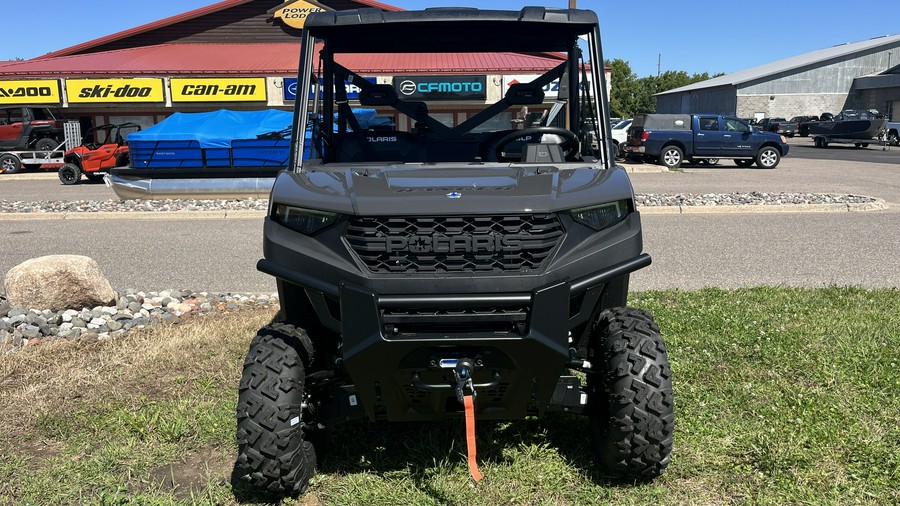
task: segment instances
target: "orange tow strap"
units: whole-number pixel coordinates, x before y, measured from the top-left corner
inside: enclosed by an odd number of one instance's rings
[[[483,477],[478,468],[476,460],[475,418],[474,407],[474,397],[467,394],[464,398],[465,418],[467,442],[468,464],[471,475],[476,482],[481,481]]]

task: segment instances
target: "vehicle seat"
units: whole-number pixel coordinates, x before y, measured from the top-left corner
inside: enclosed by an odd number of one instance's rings
[[[359,93],[359,99],[360,105],[368,107],[381,106],[393,106],[398,100],[398,96],[393,86],[386,84],[375,84],[361,89]]]
[[[412,161],[424,161],[424,156],[418,146],[414,135],[408,132],[386,131],[371,132],[367,131],[349,132],[342,134],[335,134],[335,162],[342,163],[356,163],[370,161],[388,162],[393,161],[407,162]]]

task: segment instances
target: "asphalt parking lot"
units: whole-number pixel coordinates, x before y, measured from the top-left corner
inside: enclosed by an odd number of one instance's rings
[[[746,205],[741,213],[721,209],[698,214],[654,214],[652,208],[642,208],[645,248],[653,257],[653,265],[632,275],[632,289],[693,289],[709,286],[728,288],[765,284],[816,287],[835,284],[874,287],[900,287],[900,269],[896,269],[900,238],[900,150],[891,152],[899,159],[886,164],[854,160],[824,160],[787,156],[775,170],[742,169],[725,160],[715,167],[690,167],[670,172],[653,165],[627,165],[636,193],[689,194],[748,192],[799,192],[865,195],[885,200],[887,210],[856,212],[814,212],[802,206],[783,206],[782,212],[762,214]],[[256,261],[262,257],[262,214],[238,219],[197,219],[194,215],[155,213],[151,220],[136,221],[130,217],[116,216],[111,219],[24,219],[0,213],[0,240],[4,245],[0,261],[0,275],[24,260],[43,255],[65,253],[88,255],[96,259],[114,287],[148,290],[178,289],[247,292],[273,292],[274,279],[255,270]],[[0,176],[0,203],[12,201],[29,202],[52,200],[95,201],[115,199],[113,191],[100,184],[61,185],[53,173],[30,173]],[[77,213],[101,218],[106,213]]]
[[[900,148],[894,147],[884,150],[876,145],[862,149],[838,147],[814,148],[811,138],[796,137],[788,140],[792,148],[776,169],[738,168],[729,160],[722,160],[716,166],[698,165],[685,165],[678,171],[664,171],[659,165],[623,163],[630,172],[636,193],[686,193],[781,192],[799,192],[864,195],[883,199],[889,203],[900,204]]]

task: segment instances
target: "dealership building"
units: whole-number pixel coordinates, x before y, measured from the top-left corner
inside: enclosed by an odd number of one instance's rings
[[[839,45],[803,54],[657,94],[657,113],[716,113],[751,118],[820,115],[824,112],[837,113],[846,109],[876,109],[894,121],[900,121],[900,34]]]
[[[192,11],[69,47],[26,61],[0,63],[0,104],[45,105],[60,111],[64,118],[81,120],[83,128],[100,124],[133,122],[148,128],[176,112],[202,112],[223,109],[237,110],[292,109],[297,92],[298,42],[305,18],[310,12],[367,8],[397,11],[402,9],[370,0],[225,0]],[[428,101],[433,117],[451,126],[465,121],[470,114],[458,106],[471,101],[473,114],[501,98],[510,84],[528,81],[557,66],[564,57],[557,53],[484,55],[480,58],[451,53],[431,54],[416,61],[414,66],[368,54],[363,74],[369,81],[394,85],[402,96]],[[401,130],[409,129],[410,119],[384,110]],[[557,82],[546,86],[545,97],[555,97]],[[347,83],[348,97],[353,104],[358,89]],[[442,92],[429,97],[427,91],[433,88]],[[441,113],[442,101],[448,112]]]

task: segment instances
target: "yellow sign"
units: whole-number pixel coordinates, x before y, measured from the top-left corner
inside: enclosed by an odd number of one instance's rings
[[[69,103],[138,103],[161,102],[165,101],[162,79],[136,78],[134,79],[66,79],[66,95]]]
[[[217,79],[209,78],[171,78],[170,82],[172,102],[208,102],[267,101],[265,78],[221,78]]]
[[[324,12],[332,9],[313,1],[305,0],[294,0],[287,1],[283,4],[269,11],[273,16],[273,20],[279,20],[286,25],[292,28],[303,29],[306,19],[309,14],[316,12]]]
[[[61,101],[59,89],[59,84],[57,80],[24,80],[20,81],[0,81],[0,104],[57,104]]]

